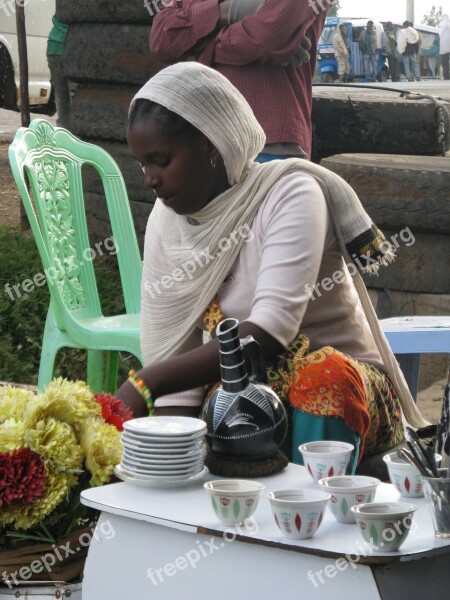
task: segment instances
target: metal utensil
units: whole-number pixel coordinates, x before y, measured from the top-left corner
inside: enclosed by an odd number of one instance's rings
[[[434,457],[434,453],[431,459],[417,434],[412,428],[407,426],[405,429],[405,436],[408,442],[414,445],[416,449],[421,456],[421,460],[420,462],[424,465],[426,469],[429,469],[434,477],[440,477],[435,463]]]
[[[407,439],[406,442],[407,445],[411,454],[417,463],[421,464],[423,468],[423,470],[428,472],[428,468],[427,463],[426,465],[421,457],[420,451],[417,450],[416,447],[415,443],[410,441],[411,440]]]
[[[450,433],[450,370],[449,372],[449,383],[447,383],[444,393],[440,418],[439,422],[437,426],[436,437],[436,442],[435,451],[439,454],[443,454],[445,444],[449,441]]]
[[[442,455],[441,467],[448,467],[447,476],[450,479],[450,369],[448,375],[448,381],[445,388],[440,419],[437,427],[436,438],[436,444],[437,452]]]
[[[430,465],[434,465],[432,470],[435,475],[435,476],[440,477],[440,473],[436,462],[434,449],[430,446],[426,446],[425,449],[426,454],[429,460]]]
[[[401,459],[405,460],[417,468],[422,475],[426,477],[433,477],[432,473],[425,467],[422,462],[416,460],[413,456],[408,450],[404,449],[397,450],[397,454]]]

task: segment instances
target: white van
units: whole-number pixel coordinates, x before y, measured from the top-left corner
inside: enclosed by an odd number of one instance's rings
[[[47,63],[46,51],[48,35],[52,27],[52,17],[55,12],[55,0],[18,0],[25,5],[25,22],[27,38],[27,45],[29,80],[29,97],[30,107],[41,112],[54,112],[54,103],[50,80],[50,74]],[[16,27],[16,16],[15,12],[17,0],[0,0],[0,107],[17,110],[20,105],[20,82],[19,57]]]

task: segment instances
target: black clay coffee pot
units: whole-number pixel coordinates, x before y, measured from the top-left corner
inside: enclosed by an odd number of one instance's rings
[[[220,322],[216,330],[219,345],[222,386],[213,393],[204,405],[201,418],[207,423],[207,439],[212,453],[231,460],[250,461],[258,461],[270,458],[276,454],[287,433],[287,414],[279,398],[268,386],[264,361],[258,343],[250,336],[240,340],[238,331],[239,323],[235,318],[229,318]],[[248,375],[243,353],[246,352],[251,363],[252,373]]]

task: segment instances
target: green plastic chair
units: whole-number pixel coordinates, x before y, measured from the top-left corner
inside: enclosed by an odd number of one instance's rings
[[[109,154],[100,147],[80,140],[63,128],[54,128],[48,121],[37,119],[32,121],[30,128],[19,128],[9,149],[9,158],[13,174],[40,254],[50,293],[50,302],[44,330],[37,388],[43,390],[53,377],[56,354],[63,347],[87,349],[87,382],[94,392],[107,391],[114,393],[117,385],[119,351],[130,352],[142,362],[140,347],[140,289],[142,265],[124,180],[116,163]],[[88,234],[81,171],[84,164],[91,165],[101,176],[112,228],[124,298],[126,314],[105,317],[102,313],[96,282]],[[29,196],[28,180],[33,199]]]

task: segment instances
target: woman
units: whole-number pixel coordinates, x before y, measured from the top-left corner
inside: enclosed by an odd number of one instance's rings
[[[336,174],[297,158],[257,165],[253,160],[265,143],[264,134],[243,96],[221,74],[199,63],[178,63],[159,72],[138,92],[131,104],[127,137],[132,154],[142,164],[145,185],[153,189],[158,198],[148,222],[145,240],[141,319],[144,368],[125,382],[116,394],[132,407],[136,416],[148,414],[145,400],[159,414],[198,415],[209,386],[220,379],[217,340],[201,344],[205,328],[212,332],[223,316],[239,319],[241,337],[251,335],[259,342],[273,387],[293,409],[293,460],[300,462],[297,444],[312,439],[331,438],[354,442],[360,454],[387,449],[403,438],[399,392],[406,418],[415,426],[423,423],[380,328],[360,276],[348,273],[357,271],[349,254],[371,271],[390,258],[390,247],[369,219],[352,189]]]

